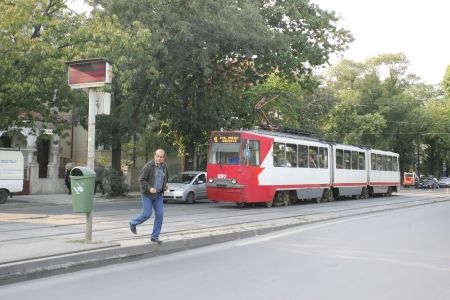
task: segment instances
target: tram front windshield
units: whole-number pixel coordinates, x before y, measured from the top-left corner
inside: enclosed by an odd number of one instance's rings
[[[240,162],[240,156],[239,158],[240,150],[240,143],[212,143],[211,145],[209,159],[209,164],[219,164],[238,165]]]

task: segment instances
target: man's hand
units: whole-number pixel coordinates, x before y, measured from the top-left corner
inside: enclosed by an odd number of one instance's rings
[[[149,190],[150,193],[153,194],[157,193],[157,190],[155,188],[151,187]]]

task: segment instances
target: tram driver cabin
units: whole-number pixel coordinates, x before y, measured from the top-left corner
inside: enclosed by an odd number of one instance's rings
[[[307,135],[284,132],[256,129],[254,130],[226,131],[215,131],[211,133],[207,168],[208,182],[207,186],[208,198],[213,201],[234,202],[240,205],[247,203],[264,203],[269,207],[275,204],[287,205],[297,201],[309,200],[313,199],[319,202],[329,202],[340,196],[360,198],[367,198],[376,194],[389,195],[393,192],[398,191],[400,185],[399,154],[392,152],[373,149],[367,147],[341,144],[321,140]]]

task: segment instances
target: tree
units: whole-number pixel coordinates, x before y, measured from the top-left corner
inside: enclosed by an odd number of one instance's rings
[[[368,58],[365,62],[360,63],[344,60],[331,70],[327,86],[335,91],[335,95],[340,99],[339,103],[334,107],[324,127],[327,137],[333,139],[347,143],[360,144],[393,151],[400,153],[400,163],[403,170],[407,170],[414,166],[416,149],[419,142],[417,138],[424,127],[425,120],[422,113],[424,101],[428,101],[432,93],[431,89],[418,81],[417,76],[407,73],[408,63],[405,54],[386,54]]]
[[[78,18],[66,9],[65,1],[57,0],[39,0],[35,1],[27,0],[6,0],[0,2],[0,130],[25,127],[35,128],[37,120],[44,123],[51,122],[57,126],[55,131],[59,133],[69,124],[60,118],[59,112],[69,111],[73,104],[79,102],[82,95],[78,92],[72,92],[67,84],[67,68],[65,64],[68,57],[69,45],[65,41],[66,33],[72,31],[78,24]]]
[[[112,99],[111,116],[98,116],[97,137],[97,143],[111,145],[112,149],[112,166],[116,171],[121,172],[122,144],[129,142],[131,138],[137,135],[145,129],[150,119],[149,115],[153,110],[158,109],[154,94],[156,89],[153,83],[158,76],[158,72],[153,66],[153,58],[151,54],[149,41],[151,34],[150,30],[136,21],[126,25],[121,24],[116,16],[109,16],[100,11],[95,11],[92,15],[84,20],[84,24],[67,36],[67,42],[74,45],[71,54],[74,59],[99,57],[108,58],[112,62],[113,76],[112,85],[104,89],[112,93]]]
[[[310,82],[306,79],[312,72],[313,67],[326,63],[331,54],[343,50],[352,38],[348,31],[339,28],[335,25],[337,18],[334,13],[322,10],[316,5],[306,0],[272,1],[252,1],[248,0],[234,1],[197,0],[153,1],[126,1],[122,0],[104,1],[94,1],[101,5],[107,14],[118,16],[122,24],[129,24],[136,20],[144,24],[151,30],[152,34],[148,42],[151,46],[156,69],[160,72],[158,79],[147,84],[157,87],[155,94],[158,109],[153,112],[161,121],[162,127],[179,147],[181,153],[188,154],[185,165],[189,169],[192,165],[192,154],[197,145],[205,143],[209,131],[213,129],[236,127],[248,123],[245,118],[255,111],[252,106],[245,102],[244,92],[251,87],[263,82],[275,71],[282,78],[296,81],[305,86]]]

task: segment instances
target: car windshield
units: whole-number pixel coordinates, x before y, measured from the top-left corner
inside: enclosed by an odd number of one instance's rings
[[[438,180],[441,181],[450,181],[450,178],[448,177],[442,177]]]
[[[425,183],[427,183],[435,181],[431,178],[426,178],[421,181]]]
[[[179,173],[181,174],[177,174],[169,178],[168,182],[171,183],[179,183],[188,184],[195,178],[196,174],[182,173],[184,174]]]

